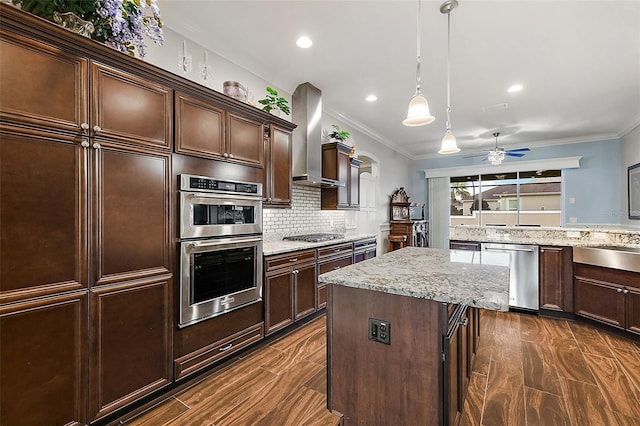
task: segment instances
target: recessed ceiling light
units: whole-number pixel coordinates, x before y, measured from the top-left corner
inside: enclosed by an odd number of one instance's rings
[[[305,36],[302,36],[297,39],[296,44],[298,47],[306,49],[307,48],[311,47],[312,45],[313,44],[311,39]]]
[[[376,95],[375,94],[371,94],[366,97],[366,101],[371,102],[373,102],[377,100],[378,99]]]
[[[519,84],[515,84],[510,87],[509,87],[508,91],[509,93],[513,93],[521,91],[523,88],[523,86]]]

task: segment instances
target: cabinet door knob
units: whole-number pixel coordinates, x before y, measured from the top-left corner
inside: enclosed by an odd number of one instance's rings
[[[93,148],[96,149],[100,149],[101,147],[101,145],[100,144],[96,142],[96,143],[93,144]]]
[[[469,321],[468,318],[465,318],[459,323],[463,326],[467,326]]]
[[[93,128],[94,132],[101,132],[102,130],[100,126],[96,125]]]
[[[81,130],[85,131],[89,129],[90,127],[88,123],[81,123],[80,126]]]
[[[622,291],[624,294],[628,294],[629,292],[629,290],[625,289]]]
[[[234,158],[233,154],[229,154],[228,157],[232,159]]]
[[[224,153],[223,155],[226,159],[227,157],[228,159],[229,155],[228,153]]]
[[[623,292],[623,289],[619,288],[615,290],[619,293]]]
[[[81,146],[86,149],[87,148],[91,145],[90,144],[88,141],[84,140],[81,142]]]

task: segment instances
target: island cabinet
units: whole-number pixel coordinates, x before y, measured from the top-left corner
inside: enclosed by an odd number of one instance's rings
[[[444,425],[457,425],[463,410],[467,391],[471,377],[473,363],[477,350],[479,338],[479,309],[460,305],[449,305],[447,311],[448,316],[447,327],[444,337],[444,409]]]
[[[618,270],[578,263],[574,263],[575,283],[574,281],[575,314],[619,328],[640,335],[640,273]]]
[[[6,5],[1,5],[4,19],[0,31],[0,176],[0,228],[2,232],[0,295],[2,364],[0,410],[0,424],[87,424],[98,420],[170,384],[170,345],[172,266],[170,259],[170,196],[171,192],[172,90],[152,74],[124,62],[101,60],[66,31],[51,25],[40,34],[39,27],[49,25]],[[28,371],[27,380],[17,380],[7,371]],[[13,26],[31,32],[28,36],[9,30]],[[23,362],[32,367],[20,369]]]
[[[350,157],[351,146],[337,142],[322,144],[322,176],[339,182],[341,186],[326,188],[322,188],[321,193],[321,208],[332,210],[359,210],[359,168],[362,161]]]
[[[540,299],[539,304],[541,312],[548,311],[573,313],[573,251],[571,247],[541,246],[539,250],[539,291]]]
[[[271,125],[266,127],[264,136],[265,142],[265,150],[267,159],[264,171],[263,204],[264,207],[290,207],[292,196],[292,131],[276,125]]]
[[[263,122],[228,110],[202,95],[198,96],[176,91],[175,98],[175,118],[176,122],[175,139],[175,151],[179,153],[220,160],[261,168],[265,165],[264,133]]]
[[[279,255],[265,256],[265,334],[269,335],[316,311],[316,249],[310,249]]]
[[[318,275],[331,271],[336,270],[354,263],[354,256],[353,243],[349,242],[330,246],[317,249],[318,263]],[[327,289],[326,284],[318,282],[317,290],[318,298],[317,308],[321,309],[326,306],[327,298]]]

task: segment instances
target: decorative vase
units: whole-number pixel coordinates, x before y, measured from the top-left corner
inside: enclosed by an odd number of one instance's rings
[[[86,37],[90,38],[92,33],[95,31],[95,27],[91,22],[83,20],[72,12],[61,13],[53,11],[53,18],[54,22],[62,27]]]

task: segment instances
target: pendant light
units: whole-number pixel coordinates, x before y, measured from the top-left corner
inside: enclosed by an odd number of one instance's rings
[[[451,112],[450,89],[450,43],[450,20],[451,12],[458,6],[458,2],[455,0],[448,0],[442,4],[440,8],[441,13],[447,14],[447,36],[448,40],[447,51],[447,111],[446,132],[442,140],[441,149],[437,152],[440,154],[451,154],[459,152],[461,150],[457,147],[456,138],[451,131],[451,118],[450,116]]]
[[[435,117],[430,114],[428,102],[420,90],[420,20],[420,0],[418,0],[417,29],[417,61],[416,84],[416,91],[409,104],[407,118],[402,122],[406,126],[420,126],[428,124],[434,121]]]

